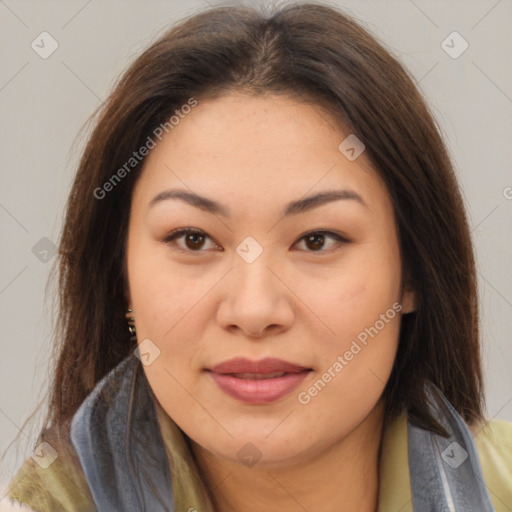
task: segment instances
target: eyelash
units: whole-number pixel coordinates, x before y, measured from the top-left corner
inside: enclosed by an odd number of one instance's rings
[[[179,229],[169,234],[166,238],[162,240],[163,243],[170,244],[175,240],[189,234],[200,234],[213,241],[213,239],[207,235],[204,231],[188,228]],[[345,244],[350,243],[350,240],[337,233],[325,230],[318,230],[316,231],[311,231],[301,236],[296,243],[312,235],[323,235],[334,239],[339,244]],[[205,252],[206,251],[201,249],[196,251],[188,249],[184,249],[180,247],[176,247],[175,250],[189,254]],[[309,253],[330,253],[335,247],[331,248],[327,250],[321,249],[317,251],[308,250]]]

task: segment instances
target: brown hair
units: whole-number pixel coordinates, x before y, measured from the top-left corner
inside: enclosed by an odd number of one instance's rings
[[[99,111],[98,118],[80,162],[69,199],[59,250],[60,340],[46,426],[66,424],[95,384],[135,348],[126,325],[125,245],[132,189],[144,162],[140,163],[101,200],[94,193],[143,145],[151,133],[192,97],[201,100],[236,90],[254,94],[289,94],[325,106],[365,143],[366,154],[386,184],[394,205],[405,277],[417,295],[417,312],[403,316],[397,359],[384,393],[387,420],[406,408],[420,424],[437,431],[438,426],[426,407],[425,383],[433,382],[469,423],[482,418],[483,398],[478,336],[476,282],[472,248],[464,206],[451,163],[433,118],[407,72],[367,31],[336,9],[317,3],[299,3],[266,12],[247,6],[216,7],[197,14],[169,30],[131,65]]]

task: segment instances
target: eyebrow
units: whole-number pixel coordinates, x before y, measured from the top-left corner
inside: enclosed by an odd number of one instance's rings
[[[339,190],[328,190],[297,200],[289,202],[283,210],[282,217],[303,213],[328,203],[339,200],[352,200],[366,207],[366,204],[360,195],[354,191],[346,189]],[[225,206],[211,199],[199,195],[195,193],[180,189],[170,189],[159,193],[149,202],[148,209],[163,201],[168,200],[175,199],[183,201],[192,206],[212,214],[219,215],[230,218],[230,210]]]

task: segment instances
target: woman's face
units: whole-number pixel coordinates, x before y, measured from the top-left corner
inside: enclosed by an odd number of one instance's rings
[[[363,153],[355,159],[360,148],[343,141],[349,135],[325,110],[281,96],[255,97],[236,92],[213,101],[200,101],[150,152],[133,193],[127,250],[130,303],[134,312],[138,342],[147,378],[160,404],[185,433],[202,448],[218,456],[244,463],[248,455],[270,465],[290,463],[317,455],[350,434],[374,410],[389,377],[397,349],[402,304],[405,311],[412,307],[413,293],[403,290],[399,248],[392,204],[385,187]],[[180,229],[193,229],[196,234],[169,236]],[[168,191],[179,191],[183,196],[172,198]]]

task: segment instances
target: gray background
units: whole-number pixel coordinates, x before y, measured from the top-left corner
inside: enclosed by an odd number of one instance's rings
[[[0,277],[1,344],[0,369],[0,450],[4,451],[47,388],[52,326],[51,295],[45,301],[45,287],[52,262],[50,241],[57,243],[66,199],[85,136],[77,137],[81,126],[106,97],[117,76],[138,53],[175,21],[207,6],[215,1],[136,1],[86,0],[65,2],[0,0],[0,145],[0,228],[1,232]],[[373,32],[409,69],[433,108],[456,165],[469,210],[478,261],[488,416],[512,421],[512,346],[509,339],[512,326],[512,178],[511,167],[512,123],[511,0],[435,1],[420,0],[370,1],[339,1],[330,3],[340,5]],[[49,32],[60,46],[48,59],[42,59],[30,46],[43,30]],[[451,32],[458,31],[470,46],[457,60],[450,57],[440,45]],[[27,454],[12,448],[1,465],[0,490]],[[21,435],[22,443],[35,439],[36,432],[26,427]]]

